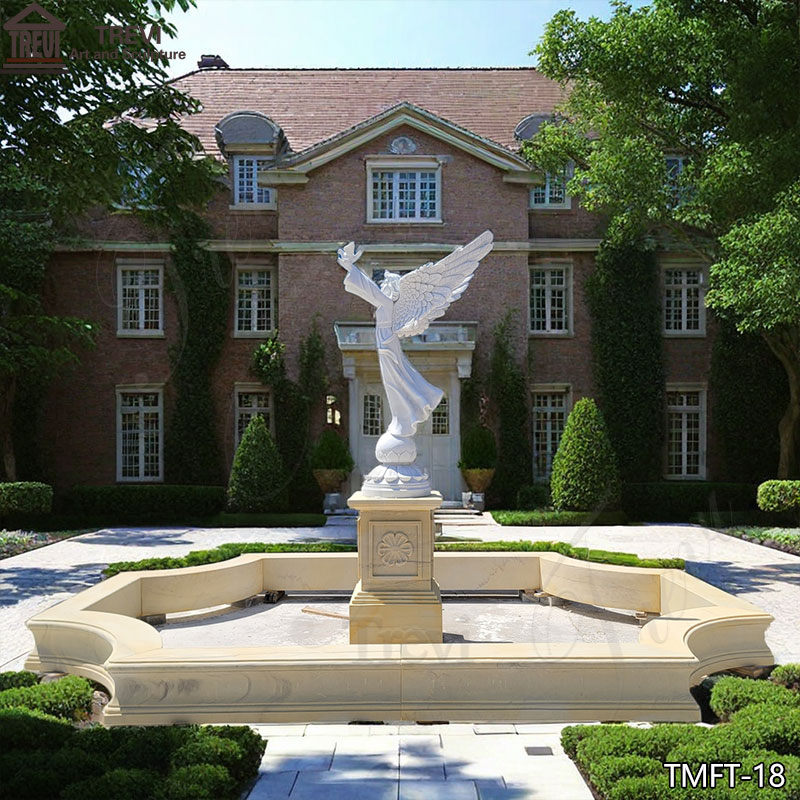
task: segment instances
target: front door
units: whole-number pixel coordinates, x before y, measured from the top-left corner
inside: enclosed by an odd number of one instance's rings
[[[460,457],[459,390],[458,379],[453,369],[452,374],[444,373],[425,374],[426,379],[446,391],[443,400],[426,421],[418,427],[414,440],[417,448],[417,464],[430,475],[433,489],[440,492],[445,500],[461,500],[461,477],[457,464]],[[391,412],[381,383],[373,380],[356,380],[359,387],[358,399],[357,432],[350,431],[356,445],[353,449],[357,472],[364,476],[376,465],[375,448],[378,438],[386,429],[391,419]]]

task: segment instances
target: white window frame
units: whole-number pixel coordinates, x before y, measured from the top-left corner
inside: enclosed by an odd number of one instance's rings
[[[573,165],[569,164],[563,171],[564,191],[564,200],[561,202],[551,202],[550,197],[551,183],[554,178],[553,173],[545,172],[545,203],[534,203],[534,197],[536,187],[532,187],[529,191],[529,206],[530,210],[567,210],[571,209],[571,196],[567,193],[566,185],[572,176],[573,169]]]
[[[390,161],[378,158],[368,159],[366,163],[366,220],[368,224],[412,224],[416,225],[429,224],[442,224],[442,164],[439,158],[424,158],[414,157],[404,158],[392,157]],[[373,201],[373,172],[433,172],[435,176],[436,198],[436,208],[434,217],[424,217],[402,218],[396,217],[384,218],[374,216]],[[399,201],[396,180],[393,189],[393,205],[395,212]]]
[[[707,272],[703,265],[694,260],[674,260],[670,259],[661,262],[661,323],[662,333],[665,337],[684,338],[701,338],[706,336],[706,324],[705,297],[707,285]],[[687,298],[689,286],[683,282],[681,293],[681,327],[677,329],[667,329],[667,292],[666,273],[671,270],[696,271],[700,276],[700,281],[698,285],[699,325],[698,329],[688,329],[686,325],[688,306]]]
[[[163,285],[164,263],[160,260],[124,259],[116,259],[117,309],[117,337],[124,338],[164,338],[164,290]],[[133,328],[123,328],[123,273],[139,271],[142,270],[158,270],[158,287],[159,325],[157,329],[149,329],[141,327]],[[142,287],[140,291],[139,320],[141,326],[143,324],[144,310],[143,294],[144,288],[155,288],[153,287]]]
[[[231,208],[237,209],[241,208],[259,210],[277,208],[277,187],[271,186],[266,187],[258,185],[259,161],[264,161],[272,163],[272,158],[256,155],[236,155],[232,157],[231,172],[231,179],[233,191],[233,203]],[[256,197],[259,190],[267,191],[269,199],[265,202],[255,201],[251,202],[240,199],[239,182],[239,173],[240,165],[247,160],[254,160],[254,193]]]
[[[573,333],[573,278],[574,270],[572,261],[568,259],[550,259],[528,263],[528,330],[530,336],[543,337],[571,337]],[[547,322],[545,330],[534,330],[533,326],[534,318],[534,313],[532,301],[532,284],[534,271],[544,271],[549,272],[555,270],[564,270],[565,276],[565,283],[564,294],[566,306],[566,329],[552,329],[552,319],[547,320],[551,310],[552,287],[548,278],[548,285],[545,290],[546,298],[545,314]]]
[[[547,483],[550,479],[552,468],[552,462],[555,456],[555,451],[550,457],[550,471],[545,475],[538,475],[536,471],[536,436],[534,414],[536,410],[536,395],[546,394],[551,395],[558,394],[564,396],[564,428],[572,408],[572,389],[571,384],[562,383],[540,384],[542,383],[532,384],[530,396],[531,431],[532,453],[532,478],[534,483]]]
[[[431,436],[448,436],[452,433],[451,416],[451,407],[450,400],[447,393],[443,393],[440,403],[431,412]],[[435,417],[438,411],[440,416],[444,416],[446,431],[436,431],[436,423],[441,421]]]
[[[266,407],[269,416],[268,425],[271,434],[275,436],[275,417],[273,392],[263,384],[257,383],[236,382],[234,385],[233,400],[233,414],[234,420],[233,431],[234,453],[240,443],[239,428],[239,416],[240,412],[239,401],[240,394],[258,394],[265,395],[267,400]],[[256,413],[252,413],[248,415],[251,417]]]
[[[369,437],[378,437],[383,434],[384,420],[384,404],[382,394],[366,390],[362,392],[360,413],[361,421],[360,427],[362,436]],[[378,419],[378,433],[371,433],[367,432],[366,402],[368,397],[377,397],[379,414]]]
[[[677,392],[699,392],[699,405],[697,413],[699,414],[699,457],[698,474],[694,475],[686,474],[686,428],[682,425],[682,474],[669,474],[669,417],[671,413],[680,413],[687,414],[686,407],[670,406],[667,399],[666,412],[664,454],[664,478],[668,480],[689,481],[705,480],[707,473],[707,385],[703,383],[670,383],[665,386],[666,393]]]
[[[274,265],[262,262],[244,261],[237,261],[235,268],[235,277],[233,315],[233,337],[238,338],[251,338],[266,339],[274,335],[277,327],[277,269]],[[269,329],[252,329],[256,319],[255,313],[251,314],[251,329],[239,329],[239,277],[242,272],[258,272],[265,271],[270,273],[270,292],[269,309],[271,325]]]
[[[115,387],[116,397],[116,481],[123,483],[164,483],[164,423],[163,400],[163,384],[136,384],[134,385],[119,385]],[[123,476],[122,461],[122,429],[123,395],[130,394],[158,394],[158,405],[146,408],[157,409],[159,422],[158,433],[159,439],[158,468],[160,474],[156,477],[151,476],[145,477],[141,476],[144,453],[140,434],[140,477]]]

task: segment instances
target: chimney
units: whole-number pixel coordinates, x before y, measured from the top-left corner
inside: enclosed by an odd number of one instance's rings
[[[229,69],[229,65],[219,55],[203,54],[197,64],[200,69]]]

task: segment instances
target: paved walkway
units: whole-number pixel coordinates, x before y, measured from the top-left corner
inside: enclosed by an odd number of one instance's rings
[[[427,725],[405,724],[397,725],[253,725],[268,741],[257,782],[247,800],[375,800],[565,800],[592,800],[592,794],[558,742],[563,724]]]

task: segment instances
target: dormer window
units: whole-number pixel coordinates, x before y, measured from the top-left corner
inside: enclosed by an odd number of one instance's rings
[[[234,156],[233,164],[234,204],[256,206],[264,208],[275,208],[275,189],[271,187],[263,187],[258,185],[258,173],[265,170],[270,162],[270,159],[247,156]]]

